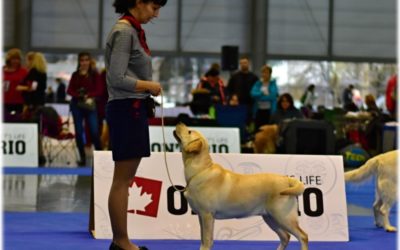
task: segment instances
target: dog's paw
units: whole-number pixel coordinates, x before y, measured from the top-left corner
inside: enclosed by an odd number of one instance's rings
[[[383,225],[383,223],[379,222],[375,222],[376,227],[381,228],[385,227]]]
[[[397,228],[392,226],[388,226],[390,227],[386,227],[385,230],[388,232],[397,232]]]

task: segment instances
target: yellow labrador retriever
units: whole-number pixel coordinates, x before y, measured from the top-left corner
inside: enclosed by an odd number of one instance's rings
[[[399,152],[397,149],[386,153],[380,154],[370,159],[362,166],[357,169],[345,173],[345,178],[346,182],[361,182],[373,176],[376,176],[376,188],[375,201],[373,207],[376,227],[382,227],[389,232],[396,232],[396,228],[390,224],[389,218],[390,210],[397,199],[397,159]]]
[[[188,129],[184,124],[180,123],[176,127],[174,135],[182,150],[185,177],[187,184],[184,194],[192,209],[198,214],[201,228],[201,245],[200,250],[210,250],[213,244],[214,219],[242,218],[259,214],[264,220],[278,235],[280,239],[278,250],[284,250],[289,242],[290,234],[294,235],[301,244],[301,250],[308,250],[308,236],[298,225],[297,196],[302,194],[304,190],[303,183],[293,178],[275,174],[261,174],[245,175],[232,172],[213,162],[210,156],[208,143],[204,136],[197,131]]]

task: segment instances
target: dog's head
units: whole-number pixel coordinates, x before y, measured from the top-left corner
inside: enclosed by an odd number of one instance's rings
[[[190,130],[186,125],[182,123],[177,123],[176,128],[173,133],[175,138],[178,142],[179,143],[183,153],[191,153],[195,154],[201,152],[204,148],[208,153],[208,145],[206,140],[204,136],[199,132],[195,130]]]

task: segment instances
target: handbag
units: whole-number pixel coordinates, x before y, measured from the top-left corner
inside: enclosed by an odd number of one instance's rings
[[[94,111],[96,108],[96,103],[94,99],[94,98],[89,97],[87,98],[82,98],[84,99],[79,98],[77,102],[77,107],[88,111]]]
[[[145,102],[147,113],[147,117],[150,118],[154,118],[155,116],[156,110],[155,106],[155,102],[153,98],[149,96],[150,97],[146,97]]]

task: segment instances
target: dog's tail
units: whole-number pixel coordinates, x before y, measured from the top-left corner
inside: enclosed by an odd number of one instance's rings
[[[290,177],[288,177],[289,184],[289,188],[286,189],[280,192],[281,195],[293,195],[297,196],[303,194],[305,187],[303,183],[297,179]]]
[[[376,171],[378,164],[379,160],[375,158],[373,158],[368,160],[365,164],[360,167],[356,169],[351,171],[345,172],[345,181],[348,182],[361,182],[373,176]]]

